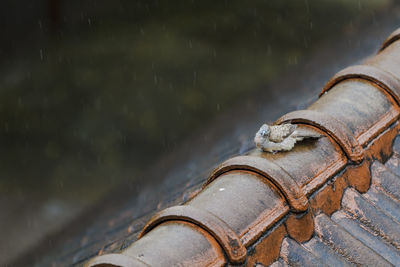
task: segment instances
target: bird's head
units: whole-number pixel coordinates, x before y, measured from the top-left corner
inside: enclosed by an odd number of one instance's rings
[[[260,136],[265,138],[269,137],[270,131],[270,126],[266,124],[263,124],[260,129],[259,132]]]
[[[261,144],[265,141],[269,139],[270,131],[270,126],[267,125],[267,124],[263,124],[265,125],[262,125],[258,132],[257,132],[254,140],[257,145],[260,144]]]

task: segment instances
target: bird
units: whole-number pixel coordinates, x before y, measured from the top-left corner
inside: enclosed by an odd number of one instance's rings
[[[273,125],[263,124],[255,136],[254,141],[256,145],[260,149],[265,152],[271,152],[273,153],[281,151],[290,151],[295,146],[296,142],[301,141],[306,138],[310,138],[317,139],[324,136],[313,131],[303,128],[299,129],[296,125],[288,123],[278,125]]]

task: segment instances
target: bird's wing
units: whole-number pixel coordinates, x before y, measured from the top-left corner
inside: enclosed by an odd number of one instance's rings
[[[301,128],[297,128],[295,132],[293,132],[293,137],[300,140],[300,139],[302,140],[304,138],[319,138],[323,136],[323,135],[320,134],[313,130],[308,128],[303,127]]]
[[[282,142],[285,138],[289,136],[295,131],[297,126],[296,125],[288,124],[283,124],[281,125],[277,125],[271,126],[271,130],[269,138],[270,141],[278,143],[278,142]]]

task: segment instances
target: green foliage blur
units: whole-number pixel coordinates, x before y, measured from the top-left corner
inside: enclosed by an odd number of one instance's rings
[[[299,63],[304,57],[337,32],[350,31],[363,19],[372,20],[377,10],[388,7],[389,1],[328,0],[246,1],[121,1],[67,1],[59,8],[63,10],[54,33],[39,20],[38,26],[49,36],[42,44],[35,42],[35,35],[15,44],[21,51],[20,55],[10,59],[0,67],[0,194],[8,194],[14,192],[31,193],[40,196],[53,195],[91,201],[122,181],[146,179],[137,174],[198,130],[207,126],[208,122],[246,97],[266,88],[268,83],[290,67]]]

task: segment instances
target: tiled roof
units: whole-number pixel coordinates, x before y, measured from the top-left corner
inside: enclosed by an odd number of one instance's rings
[[[363,194],[352,188],[347,188],[344,192],[341,203],[341,209],[335,212],[330,216],[323,213],[316,214],[314,219],[315,229],[315,234],[308,242],[299,243],[287,236],[282,242],[279,259],[270,266],[309,266],[313,265],[344,266],[356,265],[371,266],[396,266],[400,264],[400,151],[399,143],[400,139],[397,137],[394,148],[394,155],[384,164],[375,160],[371,167],[372,182],[369,190]]]
[[[201,190],[182,205],[165,209],[154,216],[144,227],[137,240],[118,254],[108,254],[94,258],[88,266],[176,266],[223,266],[229,264],[252,266],[277,265],[370,265],[375,266],[398,265],[400,239],[399,208],[400,183],[398,175],[399,150],[397,142],[393,143],[400,129],[400,43],[397,30],[384,43],[378,54],[359,65],[350,67],[336,74],[323,89],[319,99],[306,109],[288,113],[277,120],[275,124],[294,123],[301,129],[325,136],[316,140],[307,140],[298,144],[289,152],[267,153],[255,148],[244,155],[227,160],[213,171]]]

